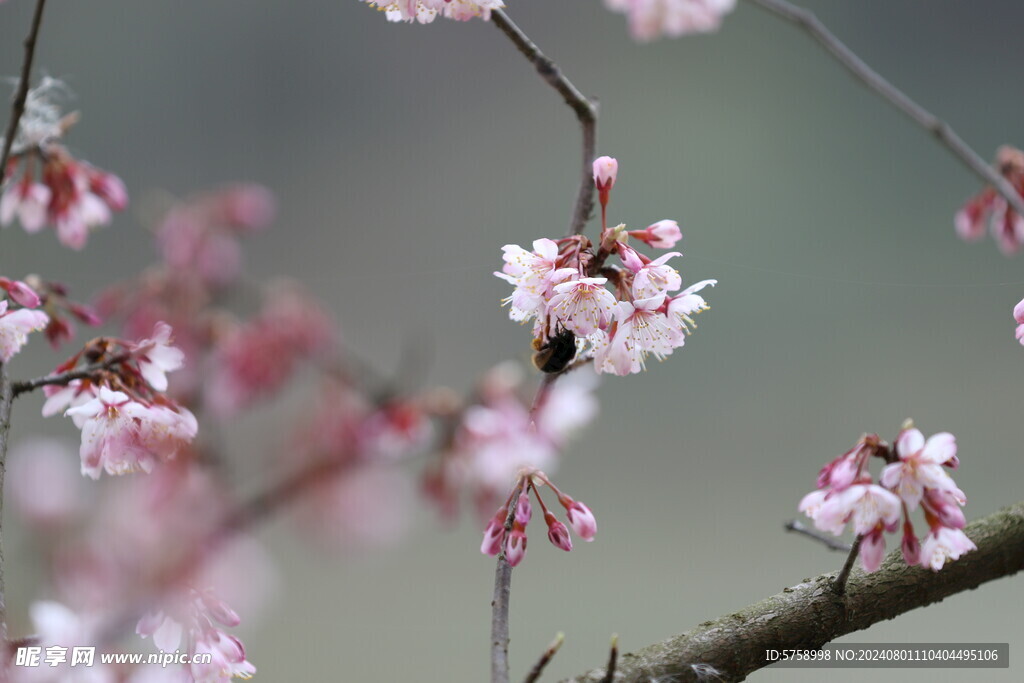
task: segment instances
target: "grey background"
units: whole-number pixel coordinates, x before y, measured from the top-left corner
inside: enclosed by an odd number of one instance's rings
[[[686,349],[641,376],[604,382],[601,421],[571,447],[557,481],[596,510],[599,538],[566,556],[547,546],[536,528],[530,558],[514,573],[511,664],[523,673],[557,630],[568,634],[550,679],[604,663],[610,633],[629,651],[839,566],[841,558],[780,530],[822,465],[870,430],[892,439],[904,417],[913,417],[926,434],[948,429],[958,437],[969,520],[1021,499],[1020,390],[1024,352],[1013,339],[1012,307],[1024,294],[1024,265],[1000,255],[992,242],[965,246],[953,234],[952,215],[980,185],[947,152],[848,77],[800,32],[741,2],[719,35],[638,45],[628,39],[624,20],[593,0],[509,1],[512,16],[602,107],[599,150],[621,160],[610,219],[640,227],[664,217],[681,221],[684,280],[720,279]],[[274,230],[249,241],[250,273],[295,276],[330,302],[352,347],[383,368],[392,367],[406,342],[433,348],[429,379],[462,389],[495,360],[527,357],[528,336],[496,305],[507,287],[489,274],[500,262],[500,245],[564,232],[578,170],[578,131],[573,117],[494,28],[483,23],[394,26],[356,0],[172,2],[51,1],[47,11],[37,64],[71,83],[84,116],[69,141],[84,157],[123,176],[136,203],[78,255],[58,247],[52,235],[2,234],[0,269],[6,274],[40,271],[67,281],[83,296],[136,271],[154,253],[138,212],[154,189],[182,194],[236,178],[264,183],[278,192],[281,214]],[[329,555],[294,537],[285,519],[261,530],[281,570],[281,590],[261,620],[242,630],[260,680],[485,680],[492,562],[478,554],[479,528],[473,519],[445,532],[425,507],[409,540],[389,553]],[[1015,2],[872,1],[807,3],[867,61],[951,123],[986,158],[1003,142],[1021,143],[1020,29],[1024,6]],[[1011,658],[1022,652],[1020,581],[1011,578],[854,635],[854,642],[1011,642]],[[239,423],[229,438],[242,487],[257,487],[287,411],[278,405]],[[14,75],[32,3],[12,0],[0,9],[0,73]],[[10,607],[22,617],[31,598],[31,561],[14,550],[8,552]],[[18,405],[16,437],[35,428],[75,436],[69,424],[35,422],[37,405]],[[961,680],[934,670],[872,672],[873,680]],[[759,672],[754,681],[820,681],[820,671]],[[42,345],[19,366],[26,374],[55,365]],[[977,680],[1019,680],[1018,668],[978,672]],[[862,680],[864,672],[836,671],[830,680]]]

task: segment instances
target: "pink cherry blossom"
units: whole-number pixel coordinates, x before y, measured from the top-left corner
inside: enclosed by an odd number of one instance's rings
[[[363,0],[385,12],[388,21],[397,22],[417,22],[421,24],[431,23],[438,15],[457,21],[465,21],[477,17],[489,21],[491,10],[503,8],[505,3],[499,0]]]
[[[504,542],[505,531],[504,526],[506,522],[508,511],[507,507],[503,506],[498,511],[490,520],[485,530],[483,540],[481,546],[481,553],[492,556],[496,555],[500,552]]]
[[[132,352],[138,363],[139,369],[144,379],[157,391],[166,391],[168,387],[166,373],[174,371],[184,366],[184,353],[179,349],[170,345],[173,333],[170,325],[163,322],[158,322],[155,327],[151,338],[139,342],[133,346]]]
[[[921,545],[920,554],[920,565],[936,571],[941,570],[947,561],[953,561],[972,550],[976,550],[976,545],[965,535],[963,530],[940,526],[932,529]]]
[[[847,523],[851,522],[855,534],[862,535],[871,532],[880,524],[887,527],[891,526],[897,522],[901,513],[900,499],[888,490],[873,484],[856,484],[831,495],[821,504],[813,518],[815,524],[819,529],[839,535]]]
[[[670,252],[642,266],[634,272],[633,289],[633,296],[638,299],[643,299],[669,293],[679,289],[682,285],[682,280],[678,271],[667,264],[670,259],[682,254],[678,252]]]
[[[887,465],[881,472],[880,483],[898,494],[911,511],[917,508],[926,488],[947,491],[958,491],[952,478],[943,470],[942,466],[953,461],[956,456],[956,441],[952,434],[945,432],[933,435],[926,442],[921,432],[913,428],[902,431],[896,442],[896,451],[900,461]]]
[[[985,231],[988,226],[1001,251],[1006,254],[1016,253],[1024,242],[1024,219],[990,186],[965,203],[955,216],[954,223],[958,236],[967,241],[975,241],[984,236]],[[1011,187],[1024,197],[1024,152],[1009,146],[1002,146],[997,151],[995,165]]]
[[[628,235],[645,243],[654,248],[672,248],[682,237],[682,233],[677,222],[673,220],[663,220],[655,223],[642,230],[628,231]]]
[[[631,302],[621,301],[617,304],[615,313],[616,327],[610,338],[595,351],[595,361],[599,371],[613,373],[621,376],[639,372],[644,369],[647,356],[653,354],[660,361],[672,353],[673,332],[665,315],[658,311],[666,301],[664,293],[652,297]]]
[[[513,567],[517,566],[524,558],[527,550],[527,537],[521,524],[515,523],[505,542],[504,551],[505,557],[509,564]]]
[[[675,37],[688,34],[712,32],[718,29],[723,16],[732,11],[735,6],[735,0],[606,0],[606,5],[609,9],[626,14],[632,37],[639,41],[650,41],[662,36]]]
[[[17,217],[24,230],[29,233],[39,232],[45,225],[47,218],[47,209],[51,196],[50,188],[41,183],[33,182],[26,176],[21,182],[11,183],[0,198],[0,224],[7,226]]]
[[[12,311],[8,310],[9,302],[5,300],[0,302],[0,361],[7,363],[26,344],[30,333],[44,329],[50,318],[44,312],[24,308]]]
[[[609,291],[604,288],[607,278],[582,278],[559,284],[554,287],[555,295],[549,300],[550,312],[565,328],[582,337],[587,336],[600,329],[606,328],[610,322],[616,299]]]
[[[66,414],[80,419],[82,432],[81,458],[83,474],[97,480],[104,469],[109,475],[119,475],[139,471],[151,472],[156,462],[173,457],[193,439],[197,430],[196,418],[183,407],[177,412],[163,406],[147,406],[133,400],[126,394],[101,387],[98,396],[85,404],[68,410]]]

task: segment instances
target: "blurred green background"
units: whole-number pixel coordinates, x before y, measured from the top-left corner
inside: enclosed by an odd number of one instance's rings
[[[513,584],[511,664],[522,675],[558,630],[567,634],[548,680],[603,664],[612,632],[628,652],[839,566],[843,558],[781,530],[822,465],[870,430],[892,440],[903,418],[912,417],[926,434],[948,429],[958,437],[969,521],[1023,498],[1020,394],[1024,353],[1013,337],[1012,307],[1024,294],[1024,260],[1003,257],[991,241],[966,246],[953,235],[952,214],[980,185],[944,148],[850,78],[802,33],[742,1],[717,35],[635,45],[623,21],[595,0],[509,0],[509,12],[584,92],[601,99],[599,152],[619,157],[621,167],[609,218],[638,228],[667,217],[683,226],[683,280],[720,279],[686,349],[640,376],[603,382],[600,423],[572,444],[557,481],[597,512],[599,538],[566,556],[547,546],[539,530]],[[155,254],[140,216],[155,189],[184,194],[235,179],[262,182],[278,193],[281,214],[274,229],[248,242],[249,274],[294,276],[329,302],[351,347],[382,369],[393,368],[406,344],[430,349],[429,380],[463,389],[498,359],[528,357],[529,332],[509,322],[498,303],[508,287],[490,274],[500,263],[500,246],[564,233],[577,178],[579,133],[573,116],[494,27],[480,22],[394,25],[357,0],[162,2],[52,0],[47,7],[37,64],[69,82],[83,117],[68,141],[83,157],[124,177],[135,203],[79,255],[58,246],[53,235],[7,230],[0,241],[0,270],[11,276],[41,271],[85,296],[140,269]],[[281,569],[280,591],[262,618],[241,630],[262,681],[485,681],[493,561],[477,553],[480,528],[472,518],[447,531],[425,505],[407,542],[387,552],[332,555],[303,542],[284,518],[261,530]],[[946,120],[987,159],[1001,143],[1021,143],[1022,3],[1007,1],[818,0],[807,4],[870,64]],[[1024,652],[1020,579],[1006,579],[844,639],[850,642],[1011,642],[1011,659]],[[228,438],[241,487],[258,487],[289,410],[272,405],[239,422]],[[32,2],[12,0],[0,9],[0,74],[16,75]],[[16,535],[6,549],[10,608],[22,620],[34,592],[29,541]],[[76,436],[68,421],[41,422],[35,400],[16,406],[14,439],[36,431]],[[963,680],[942,670],[829,672],[829,680]],[[38,343],[15,374],[43,373],[57,361]],[[753,681],[816,681],[826,672],[760,671]],[[1018,668],[970,673],[971,680],[1020,680]]]

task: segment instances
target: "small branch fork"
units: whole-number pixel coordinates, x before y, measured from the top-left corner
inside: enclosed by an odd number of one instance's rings
[[[11,117],[5,131],[2,154],[0,154],[0,187],[3,187],[7,165],[21,118],[24,113],[28,93],[33,61],[44,8],[46,0],[37,0],[31,26],[28,34],[24,41],[24,48],[25,54],[17,90],[13,101]]]
[[[519,50],[536,68],[541,77],[560,94],[565,102],[574,112],[581,125],[583,138],[581,179],[571,218],[569,235],[581,235],[593,209],[593,188],[592,165],[595,157],[598,109],[597,104],[583,95],[552,60],[543,54],[534,42],[501,10],[494,10],[492,14],[492,23],[506,35]]]
[[[785,530],[799,534],[814,540],[822,544],[826,547],[831,550],[850,553],[852,545],[843,542],[809,528],[797,520],[791,520],[783,525]]]
[[[783,0],[748,0],[753,4],[799,27],[807,33],[827,51],[858,80],[933,136],[978,177],[996,189],[1018,214],[1024,215],[1024,200],[1000,174],[959,137],[957,133],[945,122],[924,108],[874,70],[838,38],[810,11]]]

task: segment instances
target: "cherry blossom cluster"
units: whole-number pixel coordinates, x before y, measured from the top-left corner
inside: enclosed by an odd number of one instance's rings
[[[454,516],[459,504],[460,494],[469,492],[481,517],[486,519],[507,493],[512,482],[518,481],[521,472],[539,470],[553,472],[570,437],[592,421],[597,416],[596,375],[585,368],[574,371],[555,382],[534,407],[525,392],[523,372],[516,363],[502,363],[485,374],[476,391],[476,400],[469,406],[453,407],[446,442],[441,444],[441,456],[426,472],[425,489],[446,516]],[[435,407],[435,413],[443,413],[443,408]]]
[[[662,37],[677,37],[688,34],[713,32],[719,28],[723,17],[734,9],[736,0],[605,0],[606,7],[614,11],[626,14],[631,35],[637,41],[649,41]]]
[[[1024,220],[993,187],[988,187],[965,203],[955,216],[955,226],[957,234],[966,241],[978,241],[989,230],[1003,254],[1012,254],[1018,251],[1024,241]],[[1024,152],[1009,146],[1003,146],[997,151],[996,166],[1003,177],[1024,198]]]
[[[173,612],[158,611],[146,614],[138,622],[136,632],[143,638],[151,636],[155,645],[163,652],[175,652],[181,649],[183,637],[186,650],[192,659],[197,655],[210,655],[210,662],[188,664],[184,673],[186,683],[217,683],[229,681],[233,678],[251,679],[257,669],[247,660],[244,646],[238,638],[227,633],[222,627],[232,628],[238,626],[241,621],[240,616],[209,589],[202,591],[191,589],[186,602]]]
[[[573,546],[567,527],[546,506],[540,494],[540,487],[546,485],[551,488],[559,503],[565,510],[569,525],[579,537],[588,542],[593,541],[597,528],[595,517],[587,506],[559,490],[544,473],[538,470],[528,470],[521,474],[509,497],[493,516],[486,527],[481,548],[482,553],[493,556],[502,551],[510,566],[516,566],[524,559],[527,548],[526,528],[532,518],[531,491],[540,506],[548,529],[547,535],[550,542],[562,550],[571,551]],[[511,528],[506,530],[509,514],[509,507],[514,505]]]
[[[46,77],[40,85],[29,92],[25,111],[12,146],[12,153],[6,169],[1,169],[0,185],[7,185],[0,199],[0,225],[9,225],[16,217],[27,233],[37,233],[48,225],[55,228],[59,241],[64,245],[77,250],[83,249],[93,228],[110,222],[112,212],[121,211],[127,206],[128,198],[124,184],[118,177],[73,157],[59,141],[66,131],[77,119],[76,115],[62,116],[53,99],[64,87],[60,82]]]
[[[84,377],[73,379],[64,386],[49,383],[44,390],[47,396],[42,415],[49,416],[64,411],[83,432],[80,452],[82,473],[97,480],[103,470],[113,476],[139,471],[150,472],[156,464],[173,458],[187,448],[197,432],[197,420],[191,412],[165,395],[168,385],[166,373],[179,369],[184,363],[184,354],[172,344],[172,330],[168,324],[160,322],[154,328],[151,337],[135,343],[112,338],[98,338],[57,368],[53,374],[60,375],[80,368],[86,372]]]
[[[50,320],[46,313],[36,310],[42,301],[37,294],[26,282],[0,277],[0,289],[7,295],[0,302],[0,362],[7,362],[24,347],[31,332],[42,330],[46,328]]]
[[[967,502],[965,496],[944,468],[955,469],[959,466],[955,437],[945,431],[926,439],[908,420],[897,438],[894,451],[875,434],[864,435],[856,446],[822,468],[817,481],[818,489],[806,495],[799,504],[799,509],[810,517],[818,529],[840,536],[848,523],[860,539],[859,556],[865,571],[872,572],[880,568],[885,550],[884,533],[898,531],[902,517],[902,555],[908,566],[918,565],[938,571],[946,564],[977,548],[963,531],[965,520],[961,507]],[[920,507],[930,530],[922,542],[916,535],[909,515]],[[868,470],[869,460],[876,456],[887,463],[881,471],[877,485]]]
[[[533,319],[534,348],[541,354],[555,352],[566,356],[564,364],[538,363],[543,371],[560,372],[575,355],[578,361],[593,359],[597,372],[626,375],[644,370],[648,356],[662,360],[684,344],[687,336],[696,326],[692,317],[709,308],[698,292],[718,281],[706,279],[682,290],[682,277],[668,262],[682,253],[674,250],[653,260],[630,245],[630,238],[656,249],[670,249],[682,236],[677,222],[665,219],[640,230],[629,231],[623,224],[608,228],[606,214],[611,190],[617,178],[618,162],[609,156],[594,161],[594,177],[602,209],[602,230],[596,247],[585,236],[575,235],[557,240],[544,238],[534,241],[532,252],[512,243],[503,247],[505,265],[495,275],[516,287],[508,299],[510,319],[524,323]],[[607,263],[611,256],[617,257],[622,265]],[[559,348],[573,343],[566,352]]]
[[[489,20],[491,11],[505,7],[503,0],[363,0],[371,5],[384,12],[388,21],[395,22],[417,22],[421,24],[431,23],[439,16],[459,21],[466,21],[478,17],[484,20]]]

